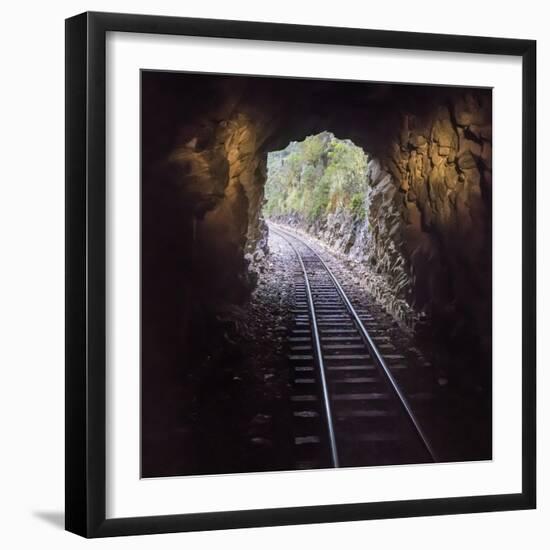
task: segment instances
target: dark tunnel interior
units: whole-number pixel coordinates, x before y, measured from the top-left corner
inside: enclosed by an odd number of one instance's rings
[[[451,87],[142,71],[142,169],[141,246],[142,268],[142,476],[289,468],[265,442],[257,444],[260,459],[247,459],[230,437],[234,432],[248,440],[268,439],[249,434],[245,416],[261,424],[258,414],[265,372],[238,371],[246,353],[232,345],[237,333],[252,346],[246,316],[270,251],[270,233],[263,213],[268,154],[326,131],[359,147],[368,155],[368,195],[362,224],[313,223],[297,218],[279,220],[328,243],[338,254],[351,254],[363,271],[380,310],[432,359],[434,380],[445,380],[449,411],[447,424],[435,430],[442,441],[450,434],[442,434],[456,420],[456,441],[447,448],[441,443],[443,460],[473,460],[491,458],[492,313],[492,99],[491,90]],[[284,379],[270,393],[274,435],[270,442],[285,438]],[[214,445],[204,433],[214,426],[228,435]],[[219,452],[227,452],[224,464],[220,464]],[[211,387],[225,388],[213,395]]]

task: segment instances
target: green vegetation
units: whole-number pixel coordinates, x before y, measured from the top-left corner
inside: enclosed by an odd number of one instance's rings
[[[269,153],[268,158],[268,176],[265,191],[266,203],[263,210],[268,217],[296,215],[310,223],[322,220],[330,213],[344,210],[350,212],[356,219],[365,219],[364,199],[367,185],[367,157],[361,148],[355,146],[350,140],[338,140],[330,132],[324,132],[315,136],[310,136],[301,142],[292,142],[285,150]]]

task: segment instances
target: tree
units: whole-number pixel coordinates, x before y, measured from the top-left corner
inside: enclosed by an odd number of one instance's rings
[[[285,150],[269,153],[268,158],[268,175],[265,191],[266,204],[263,211],[269,217],[296,215],[309,222],[313,222],[324,219],[329,213],[344,210],[359,218],[364,218],[364,197],[367,185],[367,157],[363,151],[349,140],[339,140],[327,131],[317,135],[307,137],[303,142],[292,142]]]

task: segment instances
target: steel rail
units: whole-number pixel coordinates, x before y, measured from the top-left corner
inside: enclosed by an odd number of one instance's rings
[[[311,320],[312,335],[314,340],[314,352],[319,367],[324,408],[325,410],[332,465],[335,469],[340,467],[331,407],[330,399],[326,377],[325,367],[318,328],[314,302],[310,284],[306,268],[300,253],[291,241],[281,232],[276,229],[272,229],[274,233],[279,234],[293,249],[297,257],[303,272],[305,283]]]
[[[277,227],[274,231],[288,236],[297,240],[309,249],[319,260],[329,275],[345,305],[355,322],[376,363],[385,375],[398,399],[408,418],[433,462],[438,462],[436,454],[415,415],[406,397],[403,393],[381,354],[343,289],[331,270],[318,253],[301,238],[282,228]],[[294,246],[290,243],[294,250],[296,250]]]

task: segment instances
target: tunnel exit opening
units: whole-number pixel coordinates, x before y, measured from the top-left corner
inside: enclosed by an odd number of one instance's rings
[[[352,229],[353,223],[364,222],[366,215],[366,200],[368,184],[367,169],[369,156],[349,139],[340,139],[327,130],[318,134],[309,136],[300,142],[294,141],[282,150],[270,152],[267,159],[267,174],[263,212],[266,219],[299,226],[316,235],[328,226],[329,222],[342,224]]]

